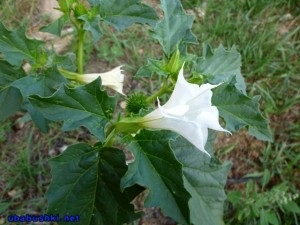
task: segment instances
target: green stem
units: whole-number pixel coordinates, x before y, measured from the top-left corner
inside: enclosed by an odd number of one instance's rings
[[[72,80],[76,80],[76,81],[78,80],[78,76],[82,76],[83,75],[75,72],[72,72],[64,69],[60,67],[58,67],[58,71],[66,78]]]
[[[78,41],[77,58],[77,69],[78,67],[77,71],[79,74],[83,74],[83,65],[84,49],[84,42],[85,32],[81,26],[79,30],[78,28]]]
[[[146,99],[147,103],[151,103],[156,100],[157,97],[160,96],[168,91],[168,85],[166,81],[165,80],[161,88],[156,92],[150,96]]]
[[[111,146],[114,140],[115,132],[116,134],[116,130],[114,127],[110,132],[105,141],[103,147],[106,147]]]

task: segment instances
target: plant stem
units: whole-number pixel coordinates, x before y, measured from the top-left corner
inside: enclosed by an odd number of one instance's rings
[[[110,132],[105,141],[103,147],[107,147],[112,145],[114,138],[116,129],[115,131],[115,128],[113,128]]]
[[[160,96],[168,91],[168,87],[167,87],[168,85],[166,81],[164,81],[162,87],[156,92],[150,96],[146,99],[147,103],[151,103],[156,100],[157,97]]]
[[[83,45],[84,47],[84,42],[85,32],[82,27],[82,26],[77,30],[78,32],[78,41],[77,58],[77,71],[79,74],[83,74],[83,62],[84,50]]]

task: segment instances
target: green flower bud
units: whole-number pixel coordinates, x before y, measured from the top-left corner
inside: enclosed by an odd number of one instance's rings
[[[180,59],[180,52],[178,48],[177,48],[175,52],[172,55],[169,61],[165,67],[166,71],[170,73],[171,74],[178,74],[179,71],[182,65],[182,63]]]
[[[137,114],[142,109],[146,109],[148,105],[147,101],[147,97],[142,93],[135,93],[128,97],[126,106],[126,110],[128,113],[132,113]]]

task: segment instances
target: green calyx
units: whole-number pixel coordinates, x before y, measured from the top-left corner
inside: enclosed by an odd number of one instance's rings
[[[57,68],[61,75],[62,75],[66,78],[70,80],[76,81],[80,81],[79,77],[82,76],[84,76],[78,73],[69,71],[64,69],[60,67],[59,67]]]
[[[143,124],[144,120],[142,117],[136,117],[132,118],[124,118],[119,121],[115,124],[115,130],[118,132],[124,133],[128,133],[133,134],[131,133],[136,133],[142,128],[144,128]]]
[[[147,97],[142,93],[135,93],[128,97],[126,106],[126,110],[128,113],[132,113],[137,114],[142,109],[146,109],[148,106]]]
[[[180,57],[180,52],[178,48],[173,52],[173,53],[170,59],[166,65],[165,68],[166,71],[172,75],[174,74],[178,74],[179,71],[182,65],[182,63]]]

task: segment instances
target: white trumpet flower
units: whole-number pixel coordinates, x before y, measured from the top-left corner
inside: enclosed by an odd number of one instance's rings
[[[201,151],[209,155],[209,153],[205,150],[205,146],[208,136],[208,128],[219,131],[230,132],[221,127],[219,123],[219,112],[216,106],[212,106],[211,99],[213,94],[211,90],[219,85],[204,84],[200,86],[193,84],[187,82],[183,75],[183,66],[179,73],[175,87],[168,101],[163,105],[162,107],[158,101],[158,108],[150,113],[143,117],[142,124],[145,128],[164,129],[173,131],[181,135],[189,141]]]
[[[110,88],[124,95],[123,90],[122,92],[124,79],[124,74],[122,74],[123,70],[120,70],[122,66],[118,66],[110,71],[103,73],[99,73],[81,74],[65,70],[61,68],[58,68],[58,70],[65,78],[87,84],[88,83],[90,83],[95,80],[99,77],[101,77],[102,85]]]
[[[103,73],[93,73],[80,75],[76,77],[76,80],[85,83],[89,83],[93,81],[99,77],[101,77],[102,85],[105,86],[106,86],[124,95],[123,90],[124,74],[122,74],[123,70],[121,70],[121,67],[123,66],[118,66],[110,71]]]

